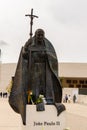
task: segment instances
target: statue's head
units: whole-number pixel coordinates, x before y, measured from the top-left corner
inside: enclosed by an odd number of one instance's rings
[[[37,29],[35,33],[35,37],[38,42],[42,42],[44,38],[45,34],[43,29]]]

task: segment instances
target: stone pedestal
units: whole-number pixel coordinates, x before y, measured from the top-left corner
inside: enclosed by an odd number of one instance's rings
[[[57,115],[57,111],[54,105],[45,105],[45,111],[36,111],[36,105],[27,105],[26,108],[26,125],[24,126],[22,126],[22,130],[64,130],[66,127],[66,111],[63,111],[58,117]]]

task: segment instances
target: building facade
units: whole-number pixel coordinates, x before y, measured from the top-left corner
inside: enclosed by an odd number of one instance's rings
[[[87,63],[59,63],[59,73],[58,71],[60,79],[63,89],[64,88],[87,88]],[[6,63],[4,64],[0,63],[0,90],[5,90],[11,80],[11,78],[15,75],[16,65],[18,64],[14,63]]]
[[[87,63],[59,63],[59,74],[62,85],[62,87],[67,88],[87,88]]]
[[[84,77],[60,77],[61,83],[62,83],[62,87],[67,88],[87,88],[87,78],[86,77],[82,78]]]

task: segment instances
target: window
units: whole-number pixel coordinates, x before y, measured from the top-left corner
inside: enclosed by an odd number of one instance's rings
[[[78,81],[77,80],[73,80],[73,82],[75,85]]]
[[[82,85],[78,84],[77,83],[76,88],[81,88],[81,86]]]
[[[81,84],[84,84],[84,80],[79,80],[80,85]]]
[[[70,84],[69,86],[70,88],[74,88],[74,84]]]
[[[87,85],[82,85],[82,88],[87,88]]]
[[[66,80],[66,83],[71,83],[71,80]]]
[[[85,84],[87,84],[87,80],[85,80]]]

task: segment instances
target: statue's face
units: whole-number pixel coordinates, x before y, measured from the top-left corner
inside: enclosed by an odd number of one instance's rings
[[[36,33],[36,39],[38,42],[42,42],[44,38],[44,32],[42,30],[38,30]]]

